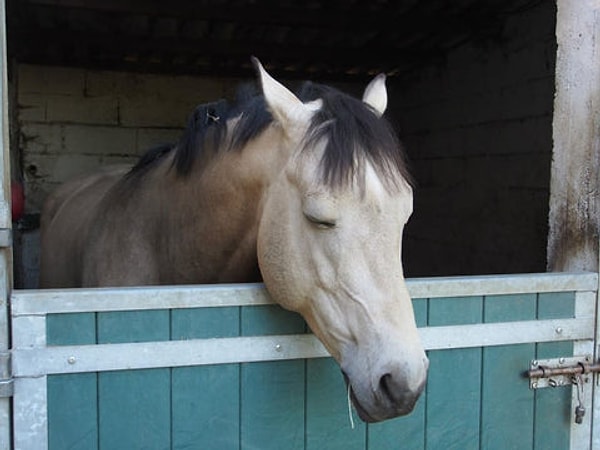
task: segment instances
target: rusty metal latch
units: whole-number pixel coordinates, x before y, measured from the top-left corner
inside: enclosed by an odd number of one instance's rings
[[[535,360],[531,362],[530,369],[527,373],[530,383],[530,388],[535,389],[550,387],[573,386],[578,378],[584,383],[588,382],[589,375],[600,372],[600,363],[594,362],[592,357],[588,355],[586,356],[557,358],[544,360]]]

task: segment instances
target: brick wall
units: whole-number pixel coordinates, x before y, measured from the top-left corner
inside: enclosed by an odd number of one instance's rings
[[[533,9],[510,17],[501,39],[485,40],[459,48],[448,54],[444,63],[419,72],[418,76],[394,86],[390,96],[402,136],[408,148],[418,184],[415,197],[415,212],[405,234],[405,271],[412,276],[544,271],[552,137],[552,116],[554,87],[555,35],[555,7],[552,2],[542,2]]]

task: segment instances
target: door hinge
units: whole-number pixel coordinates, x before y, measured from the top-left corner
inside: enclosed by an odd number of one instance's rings
[[[12,397],[14,393],[13,380],[11,374],[11,356],[9,352],[0,352],[0,398]]]
[[[567,357],[531,361],[530,368],[526,374],[529,379],[530,389],[537,389],[551,387],[572,386],[578,383],[580,378],[585,383],[589,382],[589,378],[595,373],[600,372],[600,363],[594,361],[590,355],[585,356]]]

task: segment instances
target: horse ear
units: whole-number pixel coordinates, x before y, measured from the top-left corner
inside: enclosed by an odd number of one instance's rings
[[[253,57],[252,61],[259,75],[263,93],[268,106],[275,119],[285,127],[299,121],[309,121],[316,110],[320,109],[321,105],[320,100],[304,103],[288,89],[268,74],[258,59]]]
[[[385,83],[386,79],[386,75],[382,73],[378,75],[369,83],[364,92],[362,100],[374,109],[380,118],[385,112],[387,105],[387,92]]]

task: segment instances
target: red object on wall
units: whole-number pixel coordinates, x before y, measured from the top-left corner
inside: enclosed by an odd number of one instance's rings
[[[23,216],[24,212],[24,208],[25,198],[23,185],[19,182],[13,181],[11,184],[11,206],[12,220],[15,221],[19,219]]]

